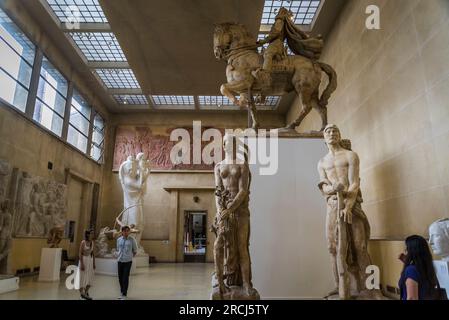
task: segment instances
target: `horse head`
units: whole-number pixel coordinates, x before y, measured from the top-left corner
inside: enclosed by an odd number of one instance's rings
[[[235,23],[223,23],[215,25],[214,36],[213,35],[214,46],[214,54],[216,58],[220,60],[225,59],[230,50],[243,46],[254,45],[255,41],[244,25],[239,24]]]

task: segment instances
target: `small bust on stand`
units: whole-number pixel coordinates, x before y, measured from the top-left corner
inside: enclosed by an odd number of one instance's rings
[[[429,243],[432,249],[433,253],[441,258],[441,260],[433,260],[436,274],[441,288],[445,288],[447,296],[449,292],[449,218],[440,219],[432,223],[429,228]]]
[[[50,229],[47,241],[47,244],[51,245],[50,246],[50,248],[57,248],[63,237],[64,229],[62,226],[58,225]]]

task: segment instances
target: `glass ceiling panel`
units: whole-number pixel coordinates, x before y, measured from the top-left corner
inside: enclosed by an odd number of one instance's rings
[[[120,104],[122,104],[127,105],[125,104],[132,105],[148,105],[148,101],[145,95],[114,95],[115,100]]]
[[[95,69],[95,71],[104,83],[107,88],[112,89],[140,89],[140,86],[132,70],[130,69]]]
[[[225,106],[234,106],[234,105],[227,97],[221,96],[198,96],[198,99],[200,106],[214,106],[218,107]]]
[[[306,1],[302,0],[265,0],[264,8],[262,17],[261,24],[273,24],[275,21],[275,17],[282,6],[288,9],[293,12],[293,19],[295,24],[300,25],[310,25],[312,22],[316,14],[320,4],[320,0],[310,0]]]
[[[278,103],[280,99],[280,96],[267,96],[265,102],[266,103],[260,104],[257,105],[262,106],[266,106],[273,107],[277,106]]]
[[[91,61],[122,62],[127,60],[114,34],[113,33],[91,32],[76,32],[72,33],[69,33],[72,38],[78,47],[85,56],[88,61],[93,62]]]
[[[75,22],[84,23],[106,23],[108,22],[98,1],[99,0],[47,0],[47,2],[54,13],[59,19],[62,24],[67,22],[71,23]]]
[[[194,105],[194,100],[193,96],[188,96],[168,95],[152,95],[152,99],[153,99],[155,105]]]

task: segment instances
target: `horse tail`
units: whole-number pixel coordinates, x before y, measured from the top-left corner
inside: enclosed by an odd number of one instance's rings
[[[329,65],[325,63],[317,61],[317,64],[321,67],[322,71],[326,73],[329,79],[329,81],[328,85],[323,92],[319,100],[319,105],[324,108],[328,106],[328,101],[332,93],[336,90],[337,86],[337,75],[335,70]]]

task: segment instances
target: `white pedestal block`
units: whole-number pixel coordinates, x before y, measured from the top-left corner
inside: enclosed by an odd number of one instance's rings
[[[61,260],[62,254],[62,248],[43,248],[41,252],[41,256],[39,277],[39,281],[59,281],[60,279]]]
[[[265,167],[259,164],[251,165],[252,178],[250,199],[251,225],[250,251],[252,264],[253,284],[260,294],[262,299],[321,299],[334,287],[330,256],[327,248],[325,232],[326,214],[326,202],[317,186],[320,179],[316,168],[318,162],[328,151],[322,139],[291,139],[279,138],[278,167],[275,175],[263,175],[259,169]],[[277,153],[269,148],[271,155]],[[276,276],[272,276],[275,270]]]
[[[19,278],[17,277],[12,276],[10,277],[6,277],[0,276],[0,294],[9,292],[14,291],[19,289]]]
[[[96,269],[95,270],[95,274],[106,275],[114,276],[118,276],[118,266],[117,259],[113,258],[95,258]],[[130,275],[132,275],[136,273],[137,263],[136,259],[134,257],[133,262],[131,268]]]
[[[148,267],[149,265],[149,256],[148,254],[145,254],[141,255],[137,255],[134,257],[135,263],[136,261],[136,266],[137,268],[144,267]]]

